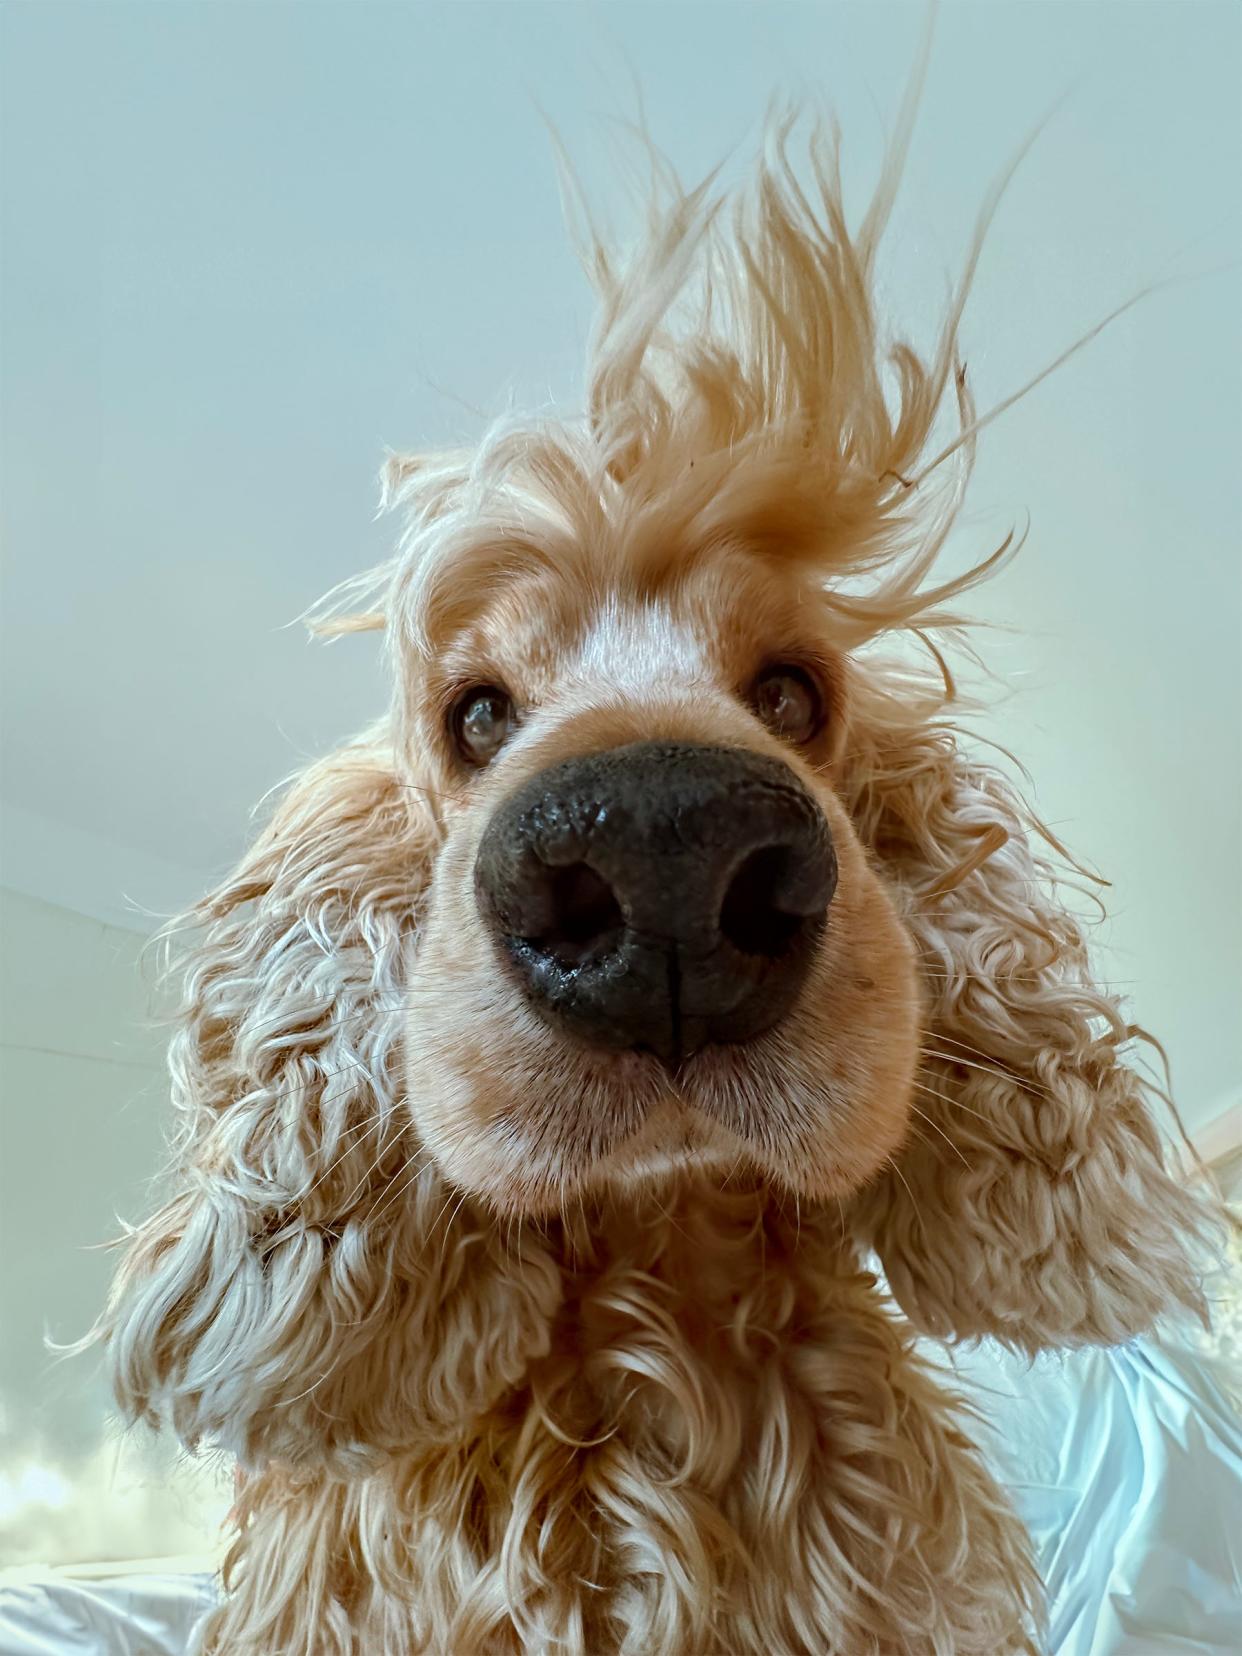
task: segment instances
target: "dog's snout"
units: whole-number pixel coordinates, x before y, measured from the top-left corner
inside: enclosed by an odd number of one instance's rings
[[[564,763],[540,773],[499,807],[485,833],[476,862],[476,884],[482,910],[536,1009],[594,1045],[647,1048],[672,1063],[711,1042],[745,1042],[775,1024],[791,1007],[804,978],[836,884],[836,863],[829,826],[817,804],[786,764],[741,749],[644,741]]]

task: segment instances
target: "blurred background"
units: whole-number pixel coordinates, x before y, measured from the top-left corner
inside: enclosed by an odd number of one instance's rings
[[[146,1209],[166,1126],[161,1050],[141,948],[159,917],[195,899],[239,854],[254,804],[284,775],[376,715],[386,695],[372,639],[311,646],[292,620],[329,585],[385,556],[396,527],[374,516],[383,451],[468,442],[505,406],[576,411],[591,301],[563,231],[545,111],[624,241],[637,162],[623,128],[642,102],[652,133],[689,180],[725,159],[724,180],[742,177],[774,91],[827,102],[842,120],[849,197],[864,205],[916,46],[925,9],[897,4],[118,4],[46,2],[2,8],[3,726],[0,924],[3,928],[0,1132],[0,1563],[128,1558],[206,1548],[228,1498],[223,1472],[114,1442],[95,1357],[54,1364],[41,1342],[80,1336],[100,1307],[111,1260],[93,1247]],[[1242,391],[1239,313],[1242,8],[1200,0],[1049,4],[990,1],[943,8],[915,142],[882,268],[883,304],[896,327],[928,340],[984,192],[1031,130],[1050,117],[1005,197],[985,250],[962,336],[980,408],[999,402],[1137,290],[1168,279],[984,434],[973,496],[949,559],[977,556],[1030,516],[1024,554],[974,605],[997,628],[979,641],[997,676],[987,730],[1027,762],[1044,819],[1111,883],[1102,972],[1167,1044],[1183,1118],[1208,1146],[1238,1138],[1242,805]]]

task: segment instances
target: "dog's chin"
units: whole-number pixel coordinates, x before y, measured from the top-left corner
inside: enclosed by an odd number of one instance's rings
[[[770,1178],[755,1148],[693,1112],[672,1104],[655,1113],[643,1129],[619,1143],[611,1153],[581,1162],[542,1179],[526,1170],[516,1170],[500,1191],[490,1190],[485,1195],[500,1216],[541,1220],[568,1218],[576,1221],[632,1204],[640,1208],[646,1195],[686,1181],[741,1188],[767,1183]]]
[[[652,1114],[642,1129],[581,1170],[572,1184],[574,1206],[580,1207],[584,1194],[612,1203],[640,1197],[649,1187],[666,1184],[673,1175],[722,1188],[770,1187],[780,1198],[812,1203],[835,1201],[856,1193],[888,1158],[870,1144],[834,1154],[823,1141],[815,1146],[782,1147],[768,1136],[736,1131],[683,1100],[671,1100]]]
[[[651,1090],[641,1118],[607,1144],[563,1145],[555,1152],[500,1146],[481,1134],[472,1150],[458,1140],[451,1155],[435,1155],[450,1182],[482,1202],[502,1220],[580,1218],[595,1210],[642,1203],[643,1196],[674,1181],[741,1189],[763,1185],[798,1201],[832,1200],[851,1193],[875,1172],[875,1147],[830,1150],[826,1144],[781,1148],[769,1132],[738,1130],[694,1103],[694,1087],[673,1079],[661,1067],[629,1053],[625,1061],[631,1084],[641,1071]]]
[[[649,1115],[642,1128],[581,1171],[580,1189],[602,1197],[623,1197],[628,1193],[636,1193],[675,1174],[692,1173],[707,1177],[717,1176],[724,1182],[735,1179],[751,1179],[762,1174],[754,1146],[676,1096],[672,1094]]]

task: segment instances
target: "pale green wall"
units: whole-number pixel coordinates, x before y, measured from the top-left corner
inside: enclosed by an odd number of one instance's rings
[[[44,1335],[64,1343],[85,1333],[103,1303],[113,1258],[98,1246],[118,1232],[117,1213],[135,1220],[148,1206],[147,1182],[159,1166],[167,1120],[160,1035],[151,1025],[151,995],[140,969],[141,936],[0,888],[0,1334],[0,1564],[161,1555],[206,1547],[223,1501],[209,1473],[177,1468],[172,1450],[151,1452],[138,1440],[120,1448],[108,1420],[109,1396],[96,1353],[59,1361],[44,1349]]]

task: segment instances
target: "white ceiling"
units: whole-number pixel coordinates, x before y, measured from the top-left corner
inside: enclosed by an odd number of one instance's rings
[[[625,224],[624,141],[611,117],[633,113],[636,76],[653,132],[689,176],[732,154],[735,177],[773,89],[826,95],[841,113],[856,201],[872,175],[917,37],[922,5],[97,4],[7,6],[3,14],[4,881],[108,919],[183,902],[237,853],[250,807],[281,775],[371,717],[384,697],[369,639],[312,647],[289,621],[327,586],[382,556],[394,530],[372,518],[382,449],[466,440],[503,403],[573,405],[590,304],[564,235],[541,106],[556,121],[595,191]],[[1236,1083],[1237,1060],[1220,1036],[1242,998],[1237,908],[1239,836],[1239,181],[1242,12],[1235,4],[988,4],[946,7],[886,270],[886,294],[900,319],[928,323],[986,185],[1058,97],[1067,94],[1013,183],[989,243],[965,331],[976,394],[996,401],[1153,277],[1193,277],[1141,303],[986,436],[972,529],[993,540],[1028,507],[1034,527],[1026,553],[981,607],[1026,633],[988,646],[1012,689],[994,728],[1032,763],[1045,812],[1115,879],[1115,954],[1143,1012],[1172,1033],[1197,1113]]]

